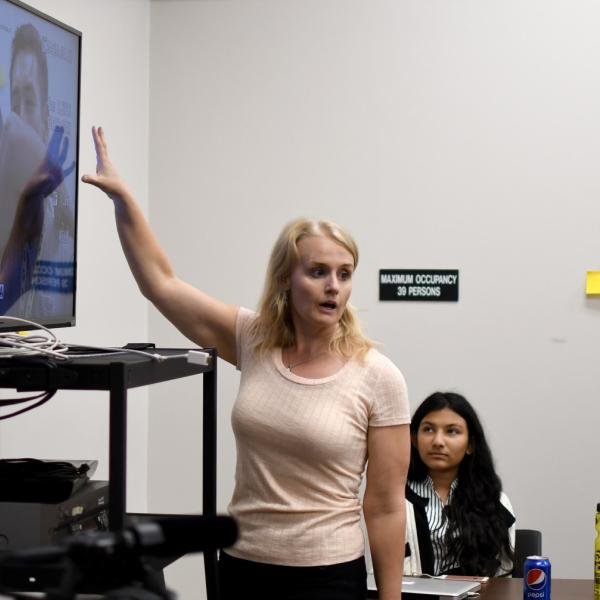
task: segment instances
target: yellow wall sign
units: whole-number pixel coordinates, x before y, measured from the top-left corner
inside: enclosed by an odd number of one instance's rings
[[[587,271],[586,284],[586,295],[600,295],[600,271]]]

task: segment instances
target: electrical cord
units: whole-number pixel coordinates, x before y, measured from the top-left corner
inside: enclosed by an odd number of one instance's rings
[[[53,332],[41,324],[22,318],[3,315],[0,318],[4,322],[13,323],[17,326],[25,325],[42,331],[27,333],[0,332],[0,358],[14,358],[36,356],[43,356],[56,359],[60,361],[67,361],[73,358],[87,357],[92,358],[110,356],[119,353],[132,353],[147,357],[160,362],[166,358],[157,353],[127,348],[84,346],[62,343]],[[72,353],[72,349],[90,349],[100,351],[97,353]]]
[[[30,397],[17,400],[7,401],[2,401],[2,405],[14,404],[18,404],[22,403],[39,398],[39,401],[32,404],[26,407],[20,409],[8,414],[0,415],[0,420],[4,420],[24,413],[29,411],[42,405],[51,399],[55,394],[57,390],[51,390],[37,396]]]
[[[0,358],[11,358],[33,356],[44,356],[53,358],[62,361],[69,360],[65,355],[68,349],[68,346],[59,341],[54,333],[42,325],[29,320],[10,316],[2,315],[0,318],[3,322],[13,323],[16,325],[24,325],[41,330],[23,334],[10,332],[4,332],[0,333]]]
[[[71,344],[68,346],[69,354],[65,357],[68,359],[77,357],[78,358],[96,358],[110,356],[117,354],[135,354],[147,357],[159,362],[163,361],[168,357],[155,353],[136,349],[113,347],[107,347],[84,345]],[[81,352],[82,353],[73,352],[73,350],[97,350],[97,353]]]
[[[135,354],[153,359],[158,362],[162,362],[174,359],[186,359],[188,362],[203,365],[209,364],[210,354],[201,350],[191,350],[175,354],[164,355],[153,352],[127,347],[98,347],[86,345],[80,345],[70,344],[67,358],[96,358],[110,356],[117,354]],[[85,352],[77,353],[77,349],[84,350],[98,350],[98,353],[93,353]]]
[[[14,405],[29,401],[40,399],[48,393],[45,390],[44,392],[31,396],[27,397],[7,399],[0,399],[0,405],[1,407]]]
[[[29,411],[42,405],[49,401],[56,393],[57,389],[50,389],[37,394],[15,398],[0,399],[0,407],[13,406],[29,402],[33,403],[25,407],[12,412],[0,415],[0,421],[14,417]],[[44,356],[43,363],[44,367],[51,370],[57,368],[56,363]],[[28,357],[28,361],[40,362],[39,354],[32,353],[22,354]],[[2,353],[0,353],[0,357],[3,357]]]

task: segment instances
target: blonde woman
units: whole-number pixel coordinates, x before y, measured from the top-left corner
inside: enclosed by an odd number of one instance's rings
[[[219,564],[221,597],[226,600],[242,597],[285,600],[363,600],[366,596],[364,544],[359,523],[361,507],[359,491],[363,471],[367,464],[364,509],[380,596],[384,600],[398,600],[401,596],[405,520],[404,487],[410,453],[409,414],[405,382],[399,370],[363,336],[349,301],[359,251],[349,234],[335,224],[301,219],[288,224],[277,239],[268,266],[265,288],[258,312],[221,302],[177,278],[132,195],[109,160],[103,130],[92,129],[97,156],[97,175],[85,175],[82,180],[104,190],[114,201],[118,232],[128,263],[143,294],[195,344],[216,347],[220,356],[241,370],[241,382],[232,417],[237,449],[236,483],[229,510],[238,523],[241,536],[234,546],[221,553]]]

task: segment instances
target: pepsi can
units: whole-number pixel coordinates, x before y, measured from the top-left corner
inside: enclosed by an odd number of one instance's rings
[[[524,592],[524,600],[551,600],[551,566],[550,561],[547,557],[535,556],[528,556],[525,561],[523,574]]]

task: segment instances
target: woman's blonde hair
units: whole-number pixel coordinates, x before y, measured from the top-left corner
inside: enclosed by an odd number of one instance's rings
[[[286,224],[274,245],[268,264],[264,288],[259,307],[259,315],[253,324],[251,332],[254,339],[253,349],[261,354],[276,347],[287,348],[295,343],[295,335],[289,300],[288,281],[299,258],[298,244],[303,238],[311,236],[325,236],[344,247],[353,256],[354,268],[358,263],[358,249],[353,237],[344,229],[333,222],[301,218]],[[374,345],[362,332],[354,308],[348,303],[339,322],[339,328],[330,343],[330,348],[349,358],[354,355],[361,357]]]

